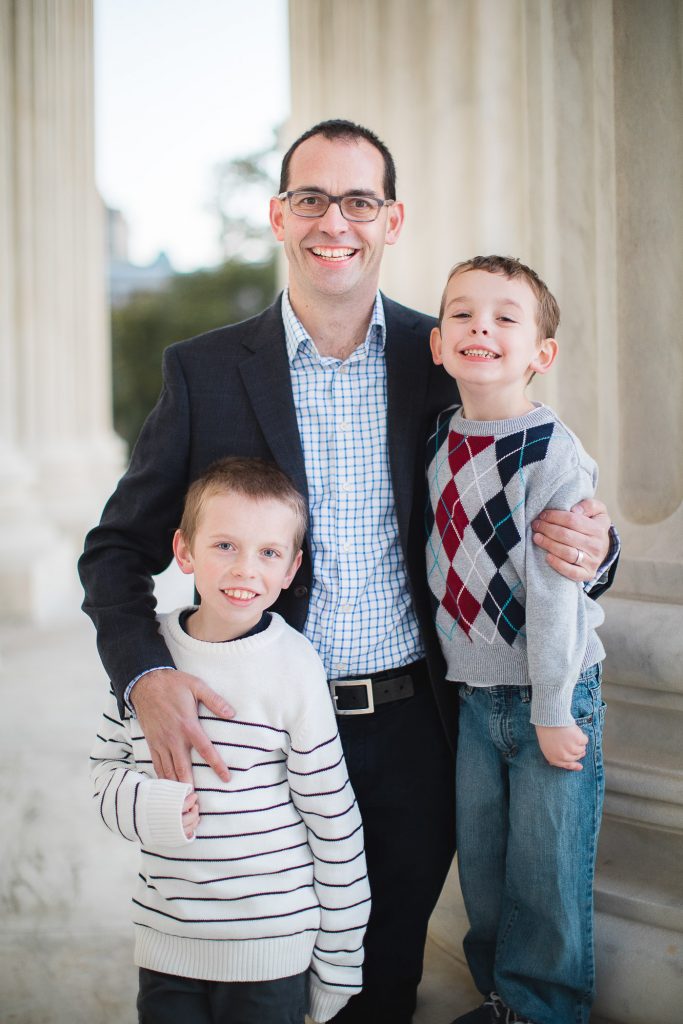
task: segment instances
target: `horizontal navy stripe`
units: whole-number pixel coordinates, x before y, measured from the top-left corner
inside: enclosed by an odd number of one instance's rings
[[[148,905],[133,897],[132,902],[142,909],[161,916],[187,924],[233,924],[272,920],[295,916],[313,911],[319,912],[319,907],[317,903],[288,912],[278,914],[238,918],[202,918],[194,919],[177,916]]]

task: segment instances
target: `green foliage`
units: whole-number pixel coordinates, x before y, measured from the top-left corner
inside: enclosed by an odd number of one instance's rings
[[[161,385],[161,359],[164,348],[176,341],[191,337],[224,324],[238,322],[256,314],[272,302],[275,292],[275,261],[273,257],[269,262],[259,264],[231,261],[218,268],[173,277],[163,291],[155,293],[137,293],[127,304],[112,311],[112,348],[114,423],[116,431],[132,447],[144,421],[157,399]]]

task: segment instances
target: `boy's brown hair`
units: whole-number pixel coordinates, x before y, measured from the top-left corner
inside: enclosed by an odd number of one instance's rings
[[[480,256],[458,263],[450,270],[442,296],[439,314],[439,326],[442,322],[449,282],[455,274],[473,270],[482,270],[487,272],[500,274],[509,279],[522,278],[529,284],[538,302],[537,320],[539,335],[539,342],[549,338],[554,338],[560,321],[559,305],[545,283],[534,270],[514,258],[492,255],[488,256]]]
[[[274,500],[283,502],[296,514],[297,524],[294,537],[294,555],[302,546],[308,523],[308,512],[305,499],[287,476],[273,463],[258,458],[226,457],[211,464],[190,486],[186,494],[182,519],[179,528],[188,546],[192,546],[204,504],[208,498],[224,493],[234,493],[255,501]]]

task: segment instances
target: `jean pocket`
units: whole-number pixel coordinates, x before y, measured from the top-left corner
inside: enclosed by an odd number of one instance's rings
[[[602,667],[599,663],[583,671],[575,685],[572,697],[571,714],[577,725],[589,725],[601,710],[604,717],[604,704],[601,698],[601,683]]]

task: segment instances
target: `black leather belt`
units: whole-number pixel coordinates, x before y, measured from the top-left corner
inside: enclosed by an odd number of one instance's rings
[[[426,660],[422,660],[395,670],[384,671],[362,678],[331,680],[329,684],[336,714],[340,716],[353,715],[365,715],[373,713],[376,706],[412,697],[418,685],[427,679]]]

